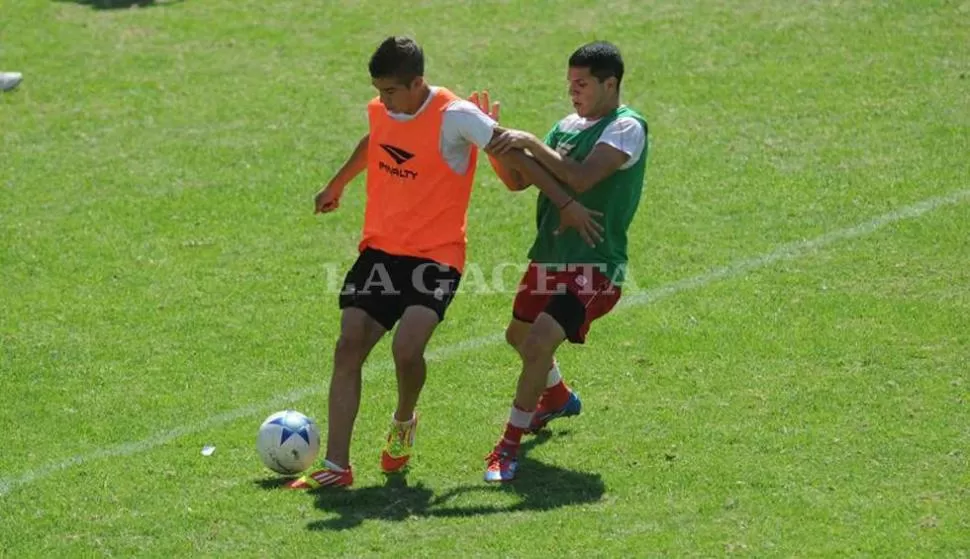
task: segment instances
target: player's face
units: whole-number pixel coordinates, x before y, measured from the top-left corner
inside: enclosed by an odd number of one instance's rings
[[[570,98],[578,115],[585,118],[602,116],[603,108],[609,105],[612,85],[615,80],[611,78],[601,82],[591,73],[589,67],[569,67],[567,75]]]
[[[417,90],[420,89],[417,85],[418,77],[409,84],[405,84],[393,77],[387,77],[385,78],[372,78],[372,84],[378,91],[381,102],[388,111],[399,113],[410,113],[414,111],[414,98]]]

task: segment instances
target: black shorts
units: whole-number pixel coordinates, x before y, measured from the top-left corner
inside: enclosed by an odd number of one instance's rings
[[[371,248],[367,248],[362,251],[346,276],[339,297],[339,309],[354,307],[365,311],[386,329],[390,331],[409,306],[423,306],[433,310],[442,321],[447,308],[455,295],[461,276],[457,269],[429,259],[395,255]]]

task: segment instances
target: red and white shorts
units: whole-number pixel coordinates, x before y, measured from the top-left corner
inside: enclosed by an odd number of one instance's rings
[[[553,317],[564,329],[570,342],[583,344],[592,322],[610,312],[621,297],[621,288],[615,285],[593,265],[574,265],[565,270],[551,270],[544,265],[531,262],[520,281],[513,305],[513,315],[516,320],[533,323],[543,311]]]

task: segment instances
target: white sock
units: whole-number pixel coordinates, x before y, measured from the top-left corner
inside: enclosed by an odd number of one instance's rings
[[[510,411],[509,420],[509,424],[520,429],[525,429],[529,427],[532,421],[535,411],[525,411],[520,409],[513,405]]]
[[[325,459],[323,463],[325,468],[338,472],[343,472],[347,470],[339,466],[327,459]]]
[[[555,386],[562,381],[562,377],[556,360],[553,360],[553,364],[547,375],[546,388],[549,388]]]
[[[416,416],[416,412],[413,412],[411,418],[406,421],[397,421],[392,413],[392,425],[397,428],[402,429],[411,426],[415,422]]]

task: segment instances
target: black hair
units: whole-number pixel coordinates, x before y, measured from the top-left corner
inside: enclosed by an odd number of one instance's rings
[[[413,79],[424,75],[424,53],[420,46],[412,39],[405,37],[392,36],[384,40],[371,57],[369,64],[369,70],[372,78],[394,78],[404,85],[410,85]]]
[[[619,49],[611,43],[604,41],[597,41],[581,46],[570,57],[568,63],[570,67],[576,67],[589,68],[591,74],[601,82],[611,77],[616,77],[618,90],[624,74],[624,64]]]

